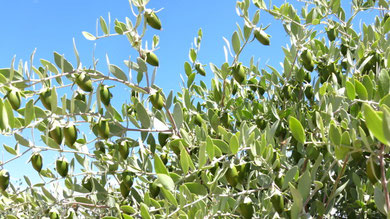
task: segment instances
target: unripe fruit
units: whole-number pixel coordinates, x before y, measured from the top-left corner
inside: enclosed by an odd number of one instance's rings
[[[164,164],[165,165],[166,165],[168,161],[168,157],[167,156],[169,155],[165,154],[161,154],[160,157],[160,158]]]
[[[110,123],[106,120],[103,119],[99,121],[97,125],[98,125],[98,132],[99,136],[103,138],[104,139],[108,139],[110,131],[109,124]]]
[[[89,176],[87,176],[83,178],[82,182],[82,186],[90,192],[92,191],[92,185],[93,187],[92,182],[92,178]]]
[[[156,183],[151,183],[150,182],[149,187],[150,196],[153,198],[157,197],[160,191],[160,187],[158,187]]]
[[[335,28],[331,28],[326,31],[327,33],[328,38],[330,41],[334,41],[336,37],[336,32]]]
[[[69,165],[65,158],[58,158],[60,159],[56,160],[56,169],[59,174],[63,177],[66,177],[68,173],[68,169]]]
[[[10,177],[9,172],[4,169],[3,168],[0,172],[0,190],[5,191],[9,185],[9,179]]]
[[[160,132],[158,134],[158,139],[159,143],[162,147],[166,145],[168,138],[172,135]]]
[[[310,71],[310,72],[314,70],[314,63],[311,52],[308,50],[304,50],[301,54],[301,56],[300,56],[302,60],[303,65],[306,70]]]
[[[83,93],[77,91],[75,97],[74,98],[83,102],[86,102],[86,95]]]
[[[95,144],[95,149],[101,151],[99,152],[105,153],[105,144],[101,141],[97,141]]]
[[[122,141],[119,145],[119,150],[120,154],[123,159],[127,159],[127,158],[129,154],[129,149],[131,145],[132,144],[128,141]]]
[[[250,163],[247,163],[243,164],[239,165],[241,166],[236,166],[236,170],[237,169],[239,174],[238,176],[238,180],[242,185],[247,179],[248,174],[250,171]]]
[[[237,170],[235,166],[231,166],[233,167],[229,168],[225,174],[225,176],[229,184],[233,187],[235,187],[238,183],[238,174]]]
[[[110,104],[110,100],[112,95],[109,90],[107,86],[106,85],[102,85],[102,87],[101,85],[99,89],[100,95],[100,99],[102,103],[106,106],[108,106]]]
[[[311,100],[313,98],[314,94],[313,88],[310,86],[308,86],[306,87],[304,92],[307,99]]]
[[[200,114],[198,112],[194,118],[194,123],[199,126],[201,126],[203,122],[203,120]]]
[[[281,189],[284,183],[284,176],[283,175],[279,177],[278,175],[275,179],[275,183],[279,188],[280,189]]]
[[[12,90],[8,93],[7,97],[12,107],[15,111],[18,110],[21,104],[21,100],[20,93],[16,91]]]
[[[90,76],[83,72],[77,76],[76,77],[76,82],[77,84],[83,91],[90,92],[93,90],[92,83],[92,79],[91,81]]]
[[[49,213],[49,215],[50,219],[60,219],[60,217],[58,213],[59,212],[57,212],[53,210],[52,209]]]
[[[249,203],[241,203],[238,208],[241,215],[244,219],[251,219],[253,215],[254,211],[253,212],[253,207],[252,202],[247,202]]]
[[[161,22],[157,16],[154,12],[146,12],[145,15],[146,21],[148,25],[155,29],[160,30],[161,30]]]
[[[257,29],[254,31],[254,35],[255,37],[261,44],[266,45],[270,45],[270,42],[269,35],[265,33],[262,29]]]
[[[159,93],[161,92],[156,92],[156,93],[150,96],[150,100],[153,106],[154,107],[159,110],[161,110],[165,104],[164,101],[164,100],[161,94]]]
[[[284,202],[283,198],[281,194],[276,194],[271,197],[271,202],[276,212],[277,211],[280,215],[284,210]]]
[[[64,127],[63,134],[64,132],[65,139],[65,143],[69,146],[73,146],[77,139],[77,129],[75,125],[69,125],[71,126]]]
[[[310,72],[307,72],[305,75],[305,76],[304,80],[309,83],[311,82],[311,76]]]
[[[196,72],[203,76],[207,75],[206,74],[205,70],[201,64],[200,63],[196,63],[195,65],[195,69],[198,71]]]
[[[123,172],[122,175],[122,181],[124,184],[125,185],[126,185],[129,190],[133,184],[133,173],[127,170]]]
[[[381,177],[381,171],[380,167],[375,161],[373,158],[369,158],[366,163],[366,173],[368,178],[372,184],[375,184]]]
[[[235,80],[240,84],[242,84],[242,83],[245,79],[246,78],[245,69],[242,65],[241,63],[238,64],[232,67],[232,74]]]
[[[129,195],[130,189],[122,182],[120,185],[120,191],[123,198],[125,198]]]
[[[43,162],[42,160],[42,156],[40,154],[36,153],[37,154],[33,154],[31,158],[32,165],[34,169],[38,172],[40,172],[42,168]]]
[[[51,90],[49,89],[47,89],[41,93],[40,94],[40,99],[43,105],[46,109],[51,110],[51,103],[50,99],[51,95]]]
[[[159,66],[159,61],[157,56],[152,52],[147,52],[146,55],[146,62],[151,65],[153,66],[157,66],[155,67]]]
[[[57,126],[53,127],[49,132],[49,135],[56,143],[60,145],[62,141],[63,136],[62,133],[61,127]]]

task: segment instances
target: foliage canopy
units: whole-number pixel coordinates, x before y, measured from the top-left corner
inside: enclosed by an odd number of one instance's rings
[[[226,42],[225,57],[232,56],[232,62],[206,65],[197,59],[202,39],[202,30],[198,31],[194,46],[189,52],[189,61],[184,63],[186,79],[179,93],[167,93],[153,83],[159,64],[157,49],[160,37],[154,35],[150,49],[146,47],[145,31],[150,27],[160,31],[164,25],[158,17],[159,12],[147,8],[148,0],[129,0],[134,17],[111,23],[100,17],[99,21],[102,35],[82,32],[87,40],[97,40],[117,35],[125,36],[139,55],[135,60],[124,60],[129,73],[107,60],[109,73],[105,74],[96,69],[96,64],[91,68],[82,65],[75,46],[76,63],[72,63],[55,51],[53,62],[40,58],[40,66],[13,66],[0,70],[0,90],[3,94],[0,104],[0,128],[3,135],[13,135],[17,143],[14,148],[4,144],[4,150],[15,157],[0,164],[0,217],[27,218],[33,217],[68,218],[192,218],[221,217],[298,218],[303,217],[374,218],[389,217],[390,205],[388,189],[390,132],[390,79],[389,2],[384,0],[351,0],[351,14],[347,15],[339,0],[310,0],[297,10],[292,4],[270,5],[262,0],[245,0],[236,2],[237,14],[243,19],[243,23]],[[268,13],[281,22],[291,42],[283,49],[282,70],[271,66],[261,69],[254,60],[239,60],[244,48],[256,44],[272,47],[272,38],[260,20],[260,13]],[[42,178],[42,183],[34,184],[25,176],[26,188],[8,182],[13,169],[7,170],[7,164],[25,154],[30,154],[29,162]],[[115,95],[110,90],[114,85],[130,88],[128,102],[116,106]],[[373,13],[377,16],[372,24],[362,24],[360,32],[354,27],[357,15]],[[45,151],[54,151],[60,156],[51,167],[45,162]],[[214,76],[209,84],[195,78],[211,74]]]

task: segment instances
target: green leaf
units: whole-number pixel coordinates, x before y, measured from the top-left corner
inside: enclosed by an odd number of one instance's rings
[[[154,154],[154,164],[155,170],[157,174],[164,174],[169,175],[169,173],[161,159],[157,154]]]
[[[303,199],[301,193],[292,185],[294,184],[289,183],[289,187],[292,195],[293,197],[293,206],[291,210],[291,214],[292,218],[298,218],[298,216],[302,209],[303,205]]]
[[[222,152],[222,153],[226,153],[227,154],[231,153],[230,148],[228,144],[222,140],[218,139],[213,139],[212,142],[213,140],[213,144],[217,146]]]
[[[213,160],[215,154],[214,149],[214,145],[212,139],[208,136],[207,135],[206,142],[206,151],[210,160]]]
[[[385,196],[382,190],[379,186],[376,186],[374,192],[374,199],[376,206],[380,212],[384,214],[385,215],[387,215],[386,211],[386,207]],[[389,18],[388,20],[390,20]]]
[[[346,89],[345,91],[347,96],[350,100],[354,100],[356,95],[355,92],[355,87],[350,81],[346,81]]]
[[[240,41],[237,31],[235,31],[232,36],[232,43],[233,49],[235,53],[235,54],[239,54],[238,53],[240,49]]]
[[[388,107],[387,106],[383,106],[382,108],[383,114],[383,125],[382,123],[384,135],[387,141],[390,142],[390,111]]]
[[[288,183],[292,181],[297,174],[299,174],[298,168],[299,167],[295,166],[291,168],[286,172],[285,177],[285,179],[283,184],[282,187],[283,189],[287,188],[289,184]]]
[[[303,127],[300,122],[300,121],[295,118],[296,117],[290,116],[289,121],[289,127],[292,134],[295,139],[300,142],[303,143],[306,141],[306,138]]]
[[[384,135],[383,126],[379,124],[382,124],[382,119],[374,109],[369,105],[365,103],[364,102],[363,108],[363,112],[365,120],[366,125],[369,130],[378,140],[387,145],[388,143]]]
[[[387,19],[385,23],[383,29],[384,27],[384,32],[385,34],[389,32],[390,30],[390,19]]]
[[[13,155],[17,155],[17,151],[16,153],[15,149],[12,148],[4,144],[3,145],[4,149],[8,152]]]
[[[176,103],[174,106],[173,115],[174,120],[178,129],[180,129],[181,126],[183,122],[183,111],[180,103]]]
[[[143,104],[139,103],[137,103],[136,107],[136,111],[139,119],[143,128],[150,128],[151,124],[150,118],[145,108],[144,108]]]
[[[366,89],[363,84],[359,81],[355,79],[355,85],[356,93],[357,93],[359,98],[362,100],[367,100],[368,98],[368,94]]]
[[[108,33],[108,30],[107,25],[103,17],[101,15],[100,20],[100,25],[102,30],[105,35],[109,34]]]
[[[341,134],[339,129],[332,123],[330,126],[329,134],[331,142],[335,145],[338,146],[341,144]]]
[[[203,196],[208,194],[207,189],[204,185],[198,183],[192,182],[187,183],[183,184],[188,188],[190,192],[198,195],[202,195]]]
[[[191,62],[195,62],[196,58],[197,58],[197,54],[195,50],[191,48],[190,50],[189,57],[191,61]]]
[[[72,72],[74,68],[73,67],[64,57],[56,52],[54,52],[54,59],[57,66],[61,69],[62,69],[62,72]]]
[[[96,40],[96,37],[90,33],[85,31],[82,31],[83,36],[88,40]]]
[[[151,219],[149,212],[148,206],[143,203],[141,203],[140,206],[141,215],[142,219]]]
[[[390,107],[390,94],[388,94],[382,98],[379,103],[380,106],[385,105],[389,107]]]
[[[384,69],[382,69],[379,74],[378,79],[378,90],[380,94],[381,98],[389,93],[390,83],[390,78],[388,72]]]
[[[298,185],[298,189],[301,195],[304,200],[308,197],[310,193],[311,184],[311,176],[309,171],[307,170],[301,177],[299,180]]]
[[[10,128],[14,128],[14,116],[12,107],[8,99],[4,101],[4,106],[7,113],[8,120],[8,124]]]
[[[53,202],[57,200],[56,199],[52,194],[52,193],[48,191],[45,187],[41,187],[41,189],[45,196]]]
[[[7,111],[5,105],[1,99],[0,100],[0,128],[3,129],[8,129],[9,127]]]
[[[205,165],[207,161],[206,154],[206,144],[205,142],[201,142],[199,149],[198,158],[199,156],[199,161],[198,166],[199,164],[198,168],[200,169]]]
[[[173,206],[178,206],[177,200],[176,199],[172,193],[168,190],[164,188],[161,188],[161,190],[164,196],[170,203],[171,204],[175,205]]]
[[[124,81],[128,81],[128,79],[126,75],[118,66],[111,64],[110,63],[109,68],[110,72],[116,77],[119,79],[123,80]]]
[[[233,155],[237,154],[239,147],[239,141],[236,135],[233,135],[230,140],[230,150],[231,150]]]
[[[25,146],[29,146],[29,141],[27,140],[19,134],[17,133],[15,133],[14,136],[17,142],[22,145]]]

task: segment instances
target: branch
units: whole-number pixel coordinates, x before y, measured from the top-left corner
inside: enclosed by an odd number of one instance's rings
[[[385,197],[387,212],[390,210],[390,205],[389,194],[387,190],[387,183],[385,171],[384,162],[383,158],[385,145],[383,144],[381,144],[380,153],[380,159],[381,177],[381,181],[383,189],[383,194],[384,192]]]

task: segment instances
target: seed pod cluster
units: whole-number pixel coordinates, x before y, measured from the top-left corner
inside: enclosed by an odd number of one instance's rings
[[[154,66],[158,67],[159,65],[159,60],[157,56],[152,52],[147,52],[146,55],[146,62],[151,65]]]
[[[118,144],[119,148],[118,151],[119,149],[120,154],[123,159],[127,159],[127,158],[129,154],[129,150],[131,146],[131,142],[127,140],[123,141],[122,141]]]
[[[73,146],[77,139],[77,129],[75,125],[69,125],[65,127],[64,126],[63,133],[65,138],[65,142],[69,147]]]
[[[76,76],[76,83],[83,91],[87,92],[91,92],[93,90],[92,81],[90,78],[90,76],[84,72],[77,75]]]
[[[90,192],[91,192],[93,187],[92,180],[91,176],[87,176],[83,178],[82,181],[82,186]]]
[[[278,212],[280,215],[284,210],[284,200],[282,195],[280,194],[274,194],[271,198],[271,202],[276,212]]]
[[[251,219],[253,216],[254,211],[253,210],[253,206],[252,202],[246,202],[248,203],[243,203],[239,204],[238,209],[241,215],[244,219]]]
[[[40,94],[40,98],[41,102],[46,109],[51,110],[51,97],[52,91],[48,88],[46,89],[42,92]]]
[[[30,160],[31,160],[32,165],[35,170],[36,170],[39,174],[41,170],[43,165],[42,156],[38,153],[36,153],[32,155]]]
[[[229,168],[225,174],[226,179],[231,186],[234,187],[238,184],[238,180],[239,176],[238,172],[235,166],[231,166],[233,167]]]
[[[56,162],[56,169],[60,176],[61,175],[62,177],[66,177],[68,173],[68,171],[69,165],[67,161],[64,157],[57,159]]]
[[[155,29],[160,30],[161,30],[161,22],[160,20],[155,13],[156,12],[150,11],[146,11],[145,14],[146,21],[148,25]]]
[[[108,139],[110,131],[109,124],[108,120],[104,119],[102,119],[98,122],[97,127],[97,128],[99,136],[103,138],[104,139]]]
[[[160,192],[160,188],[157,184],[153,182],[154,183],[150,183],[149,186],[150,197],[151,196],[153,198],[157,197]]]
[[[160,93],[160,91],[159,91],[154,94],[153,93],[150,97],[150,100],[153,106],[154,107],[159,110],[161,110],[165,104],[164,101],[163,97]]]
[[[196,63],[195,65],[195,69],[197,72],[199,74],[203,76],[207,75],[206,74],[206,72],[204,68],[200,63]]]
[[[235,65],[231,67],[232,71],[232,74],[234,79],[240,84],[242,84],[246,77],[246,74],[245,69],[242,65],[241,63]]]
[[[13,109],[16,111],[20,108],[21,103],[21,99],[20,94],[18,91],[12,90],[8,92],[7,97]]]
[[[306,49],[301,53],[301,60],[304,67],[304,68],[310,72],[312,72],[314,69],[314,64],[316,63],[314,63],[312,55],[310,51]]]
[[[269,35],[265,33],[262,29],[258,28],[259,29],[255,29],[254,34],[255,38],[262,44],[267,46],[271,44],[270,43]]]
[[[62,141],[63,137],[62,128],[58,126],[55,126],[50,129],[52,130],[49,130],[49,135],[56,143],[60,145]]]
[[[1,170],[0,171],[0,190],[5,191],[9,185],[9,182],[10,176],[8,171],[4,169],[3,169]]]
[[[110,100],[112,97],[112,95],[107,85],[101,85],[99,88],[100,95],[100,99],[102,103],[106,106],[110,105]]]

